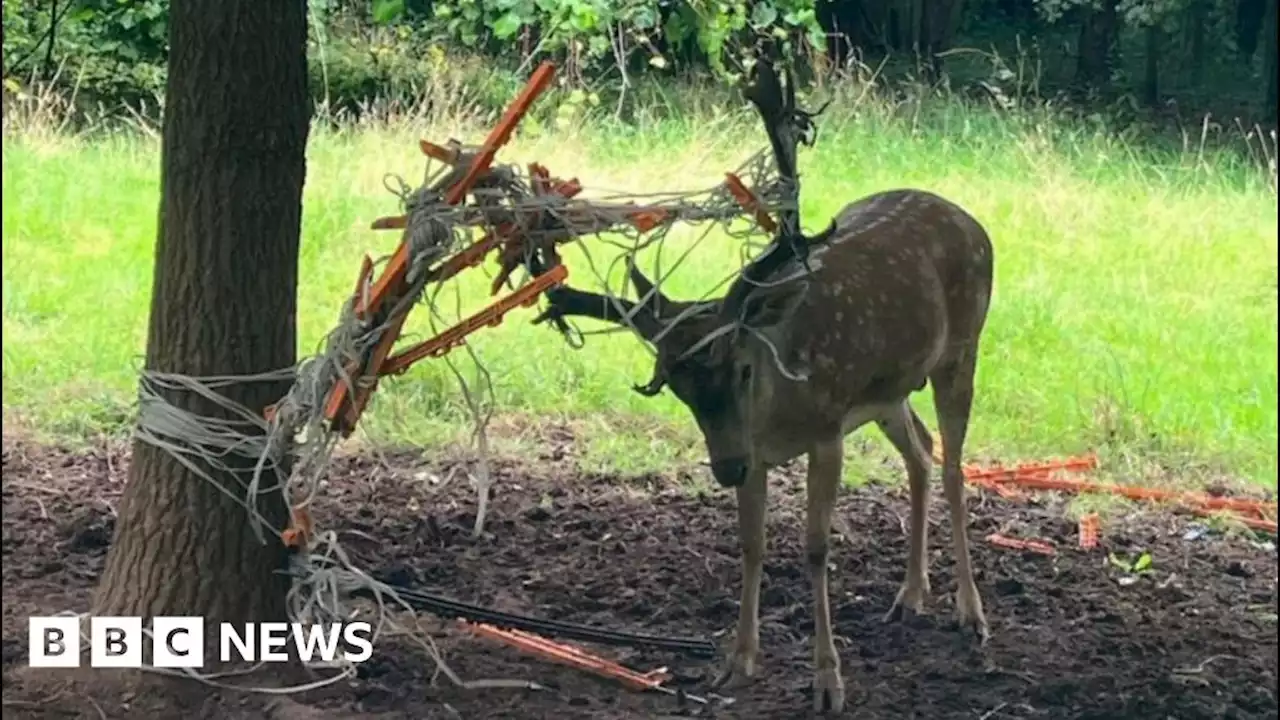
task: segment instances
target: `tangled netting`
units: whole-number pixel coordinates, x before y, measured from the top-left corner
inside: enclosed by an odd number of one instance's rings
[[[519,230],[525,275],[542,272],[534,249],[573,242],[606,296],[617,298],[608,281],[613,263],[652,245],[659,255],[670,230],[678,224],[702,227],[702,232],[671,265],[675,267],[715,228],[742,241],[743,261],[760,243],[760,230],[754,222],[732,222],[749,216],[725,184],[694,192],[635,195],[584,192],[582,199],[534,191],[538,179],[513,166],[494,166],[481,176],[471,190],[472,203],[450,205],[444,199],[476,151],[453,144],[460,160],[452,165],[429,162],[422,184],[413,190],[399,177],[387,186],[401,198],[406,216],[404,237],[408,250],[407,292],[392,299],[390,311],[364,318],[356,309],[372,293],[373,276],[342,306],[336,328],[326,336],[321,350],[295,367],[254,376],[192,377],[149,371],[142,373],[137,438],[164,450],[246,509],[252,530],[264,544],[269,533],[281,536],[285,529],[271,526],[257,508],[267,493],[283,493],[292,511],[307,509],[321,490],[326,467],[341,436],[325,417],[325,402],[338,383],[354,383],[346,368],[360,367],[386,332],[398,332],[397,320],[419,303],[429,306],[432,327],[447,323],[438,302],[443,282],[432,282],[441,261],[470,244],[476,231]],[[426,648],[446,677],[466,687],[512,685],[511,681],[462,681],[446,666],[426,632],[398,624],[401,617],[415,617],[410,607],[390,588],[356,567],[331,531],[311,534],[306,551],[292,555],[291,619],[300,622],[341,622],[355,616],[348,602],[353,589],[367,588],[378,598],[375,638],[391,633],[410,635]],[[463,342],[484,386],[478,394],[445,355],[476,421],[480,477],[472,477],[481,495],[475,528],[477,535],[483,522],[488,480],[484,427],[493,408],[491,382],[471,347]],[[767,212],[794,208],[794,188],[777,174],[770,155],[759,152],[735,172]],[[228,400],[219,390],[236,383],[277,382],[288,379],[293,385],[268,421],[259,412]],[[230,420],[195,415],[168,402],[174,391],[195,392],[226,410]],[[232,467],[243,467],[244,457],[257,463],[247,490],[225,486]],[[602,274],[584,237],[622,250]],[[656,225],[640,232],[633,219],[642,212],[658,218]],[[737,275],[732,272],[706,294],[711,295]],[[352,675],[355,668],[346,666],[330,682]],[[581,334],[563,325],[571,341],[581,341]],[[182,671],[216,685],[212,678]],[[660,288],[664,276],[661,272],[654,282]]]

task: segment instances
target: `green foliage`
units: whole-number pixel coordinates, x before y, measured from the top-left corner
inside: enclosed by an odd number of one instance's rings
[[[740,0],[692,0],[660,4],[647,0],[439,0],[434,3],[431,19],[447,38],[472,48],[487,42],[507,43],[519,37],[533,39],[540,52],[569,57],[574,64],[597,67],[630,63],[634,57],[646,57],[651,67],[664,68],[673,65],[672,52],[696,48],[715,73],[729,80],[734,76],[725,59],[741,61],[752,40],[765,34],[777,38],[786,54],[795,52],[794,42],[800,37],[819,47],[824,43],[813,0],[759,0],[752,5]],[[390,23],[407,19],[404,0],[373,0],[372,11],[375,22]]]
[[[107,99],[135,104],[139,101],[153,101],[163,91],[165,63],[168,49],[168,4],[160,0],[74,0],[70,2],[4,2],[4,76],[58,78],[59,84],[75,88],[96,100]]]

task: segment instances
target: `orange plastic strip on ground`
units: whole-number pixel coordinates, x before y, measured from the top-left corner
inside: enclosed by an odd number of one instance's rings
[[[1089,493],[1118,495],[1134,501],[1164,501],[1180,503],[1199,515],[1209,515],[1218,511],[1232,511],[1233,517],[1250,528],[1280,535],[1277,522],[1277,503],[1243,498],[1216,497],[1201,493],[1173,491],[1161,489],[1108,484],[1053,476],[1055,471],[1083,472],[1097,468],[1097,457],[1091,454],[1087,456],[1043,463],[1026,464],[1007,468],[1002,467],[986,468],[967,466],[963,470],[966,480],[970,483],[993,491],[1005,497],[1017,497],[1011,491],[1010,485],[1031,490],[1046,490],[1073,493]],[[942,462],[942,442],[935,433],[933,439],[933,458],[938,464]]]
[[[459,624],[480,636],[495,640],[524,652],[590,672],[599,676],[616,680],[631,690],[650,690],[660,687],[670,676],[663,668],[649,673],[640,673],[608,660],[590,654],[580,648],[554,642],[531,633],[502,629],[486,624],[475,624],[460,620]]]
[[[1012,538],[996,533],[992,533],[985,538],[987,542],[997,546],[1012,549],[1029,551],[1046,555],[1056,555],[1056,548],[1052,545],[1043,541]]]
[[[1278,534],[1278,525],[1276,521],[1259,518],[1252,518],[1237,514],[1233,514],[1232,518],[1253,529],[1265,531],[1273,535]],[[1207,515],[1212,513],[1213,511],[1209,509],[1205,509],[1200,514]]]
[[[504,298],[428,340],[404,350],[380,364],[379,375],[390,375],[403,373],[413,364],[427,357],[439,357],[461,344],[466,337],[480,328],[499,325],[507,312],[522,305],[527,306],[536,302],[538,295],[550,288],[563,282],[568,275],[568,268],[563,265],[557,265]]]
[[[766,232],[772,233],[776,231],[777,225],[765,210],[761,207],[758,199],[752,190],[747,187],[735,173],[726,173],[726,184],[730,192],[745,210],[754,214],[757,222]]]
[[[1037,474],[1025,475],[1010,481],[1024,487],[1040,490],[1054,490],[1078,493],[1093,493],[1119,495],[1132,500],[1163,501],[1176,502],[1208,510],[1231,510],[1239,512],[1255,513],[1268,510],[1274,511],[1276,504],[1252,499],[1217,497],[1200,493],[1173,491],[1164,489],[1106,484],[1075,479],[1053,478]]]
[[[1041,479],[1054,482],[1060,482],[1050,476],[1056,472],[1082,472],[1098,468],[1096,456],[1090,455],[1082,457],[1077,457],[1033,463],[1026,463],[1008,467],[991,467],[987,468],[971,467],[965,469],[965,477],[972,482],[989,481],[997,483],[1010,483],[1027,487],[1034,487],[1028,483]],[[1065,483],[1077,482],[1073,480],[1061,480]]]
[[[1098,545],[1099,525],[1099,516],[1095,513],[1090,513],[1081,516],[1078,521],[1079,541],[1079,546],[1084,549],[1093,549]]]

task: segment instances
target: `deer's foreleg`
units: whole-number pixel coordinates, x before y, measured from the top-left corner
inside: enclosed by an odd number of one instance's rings
[[[841,712],[844,702],[844,688],[839,660],[834,643],[831,624],[828,585],[829,540],[835,501],[842,475],[843,449],[842,437],[816,444],[810,452],[806,492],[807,496],[807,556],[814,598],[814,709],[819,712]]]
[[[739,529],[742,558],[742,590],[739,616],[734,644],[727,667],[714,683],[716,687],[745,682],[755,676],[758,670],[759,642],[759,596],[766,537],[767,472],[762,465],[750,468],[746,481],[737,490]]]

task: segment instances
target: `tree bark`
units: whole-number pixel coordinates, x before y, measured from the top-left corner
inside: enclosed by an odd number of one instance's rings
[[[1118,20],[1117,15],[1116,0],[1099,0],[1100,4],[1098,8],[1087,8],[1082,19],[1077,61],[1076,78],[1077,83],[1087,88],[1105,89],[1109,85],[1111,66],[1111,52]]]
[[[1154,22],[1145,28],[1145,67],[1143,87],[1143,98],[1146,105],[1153,107],[1159,105],[1159,69],[1161,57],[1161,39],[1162,31],[1158,24]]]
[[[890,46],[888,39],[887,16],[889,9],[883,2],[860,0],[818,0],[815,4],[817,19],[827,36],[827,53],[832,63],[841,68],[845,68],[853,58],[861,59],[861,55],[868,50],[887,50]]]
[[[170,52],[161,153],[161,200],[146,365],[149,370],[195,376],[252,374],[289,366],[295,362],[296,282],[306,144],[311,107],[307,90],[306,4],[301,0],[173,0],[170,12]],[[288,581],[275,572],[287,566],[287,551],[275,537],[262,546],[248,525],[246,510],[159,448],[135,441],[128,483],[119,506],[115,534],[93,608],[97,615],[204,615],[209,622],[242,622],[284,619]],[[232,385],[222,393],[256,411],[282,396],[288,383]],[[259,510],[276,528],[284,528],[287,510],[278,490],[259,499]],[[220,415],[215,407],[191,393],[178,393],[167,400],[198,415]],[[218,476],[225,486],[243,486],[245,475]]]
[[[928,66],[934,81],[940,80],[943,72],[944,60],[942,54],[951,48],[963,18],[964,0],[933,0],[927,5],[923,20],[922,34],[927,40]]]
[[[1238,0],[1236,11],[1236,23],[1235,30],[1237,46],[1242,59],[1246,64],[1251,63],[1257,48],[1260,29],[1265,25],[1266,4],[1269,0]],[[1269,3],[1274,6],[1276,2]]]
[[[1209,21],[1209,9],[1206,0],[1191,0],[1188,10],[1188,20],[1190,27],[1190,45],[1191,79],[1194,84],[1198,84],[1202,78],[1203,68],[1207,61],[1206,48],[1207,25]]]
[[[1266,74],[1266,87],[1264,103],[1264,117],[1266,121],[1273,124],[1277,121],[1278,109],[1278,96],[1277,85],[1280,73],[1280,57],[1278,57],[1278,21],[1277,17],[1280,11],[1277,7],[1277,3],[1273,1],[1269,5],[1264,26],[1266,48],[1265,53],[1264,73]]]

